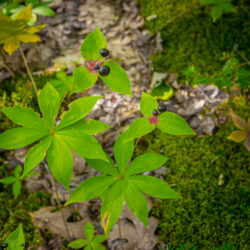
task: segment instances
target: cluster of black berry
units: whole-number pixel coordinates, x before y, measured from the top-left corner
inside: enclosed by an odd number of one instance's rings
[[[109,67],[105,65],[100,67],[100,65],[96,64],[94,67],[95,70],[99,70],[100,75],[105,76],[107,76],[109,74],[110,70],[110,68]],[[109,50],[108,50],[104,48],[100,50],[100,53],[102,57],[107,57],[109,54]]]
[[[2,243],[4,244],[0,245],[0,250],[5,250],[3,249],[8,247],[8,244],[6,243]]]
[[[160,113],[166,111],[166,106],[164,105],[159,105],[158,108],[158,110],[154,109],[152,113],[153,113],[154,116],[157,116],[159,112]]]

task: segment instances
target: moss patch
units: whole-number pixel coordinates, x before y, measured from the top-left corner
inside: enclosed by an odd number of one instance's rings
[[[232,1],[237,10],[236,13],[223,14],[222,18],[213,23],[210,14],[210,6],[199,8],[199,1],[195,0],[190,1],[186,0],[177,1],[165,0],[140,0],[139,3],[142,8],[142,14],[145,19],[149,16],[156,14],[157,18],[150,21],[145,21],[148,27],[153,33],[177,15],[182,12],[192,9],[194,10],[176,19],[161,31],[163,42],[163,52],[152,57],[155,71],[166,71],[178,73],[178,75],[181,79],[185,79],[184,72],[190,65],[195,65],[202,74],[206,72],[211,74],[221,68],[225,61],[232,52],[234,45],[238,44],[238,48],[248,59],[249,55],[249,50],[248,41],[250,40],[249,25],[247,25],[249,18],[249,8],[246,0]]]
[[[0,219],[0,239],[5,240],[10,232],[14,231],[20,223],[22,223],[25,236],[26,246],[35,246],[41,243],[40,240],[40,236],[38,230],[34,226],[28,213],[37,210],[42,207],[50,205],[50,194],[47,193],[37,192],[31,195],[26,188],[22,188],[21,193],[17,199],[14,199],[11,189],[11,185],[4,185],[0,184]],[[5,164],[3,162],[4,155],[1,152],[0,159],[0,179],[9,176],[9,167]]]
[[[156,207],[152,210],[152,214],[160,219],[159,229],[158,233],[161,240],[176,247],[183,245],[195,246],[199,249],[210,249],[221,246],[226,242],[231,242],[240,249],[246,249],[249,244],[248,229],[250,202],[249,168],[250,154],[242,144],[233,142],[225,138],[235,129],[232,125],[227,124],[220,128],[214,136],[196,137],[180,137],[165,135],[158,130],[153,134],[146,137],[144,141],[137,150],[137,155],[142,151],[161,153],[169,158],[166,165],[170,173],[165,175],[165,181],[181,194],[182,199],[176,200],[161,200]],[[239,115],[247,116],[247,113],[238,111]]]

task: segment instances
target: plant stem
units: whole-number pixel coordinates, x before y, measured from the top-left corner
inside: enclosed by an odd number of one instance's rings
[[[65,228],[68,235],[68,237],[70,240],[71,241],[72,239],[67,225],[66,220],[64,216],[64,215],[60,201],[57,188],[56,185],[56,181],[53,175],[52,174],[53,183],[56,195],[57,201],[61,214]]]
[[[29,67],[25,56],[23,50],[21,46],[20,47],[20,52],[24,62],[25,66],[30,78],[34,88],[37,98],[38,98],[38,93],[37,88],[35,82],[33,78]]]
[[[134,149],[135,149],[141,138],[142,137],[138,138],[134,147]]]
[[[118,222],[119,233],[120,241],[121,249],[124,250],[123,245],[122,237],[120,223],[120,219],[119,217]]]

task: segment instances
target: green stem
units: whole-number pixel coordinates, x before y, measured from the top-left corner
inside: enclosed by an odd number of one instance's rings
[[[31,73],[30,69],[28,65],[28,63],[24,54],[22,47],[20,45],[20,52],[24,62],[25,66],[30,78],[36,94],[36,95],[38,99],[38,93],[36,85]]]
[[[55,190],[57,201],[61,214],[63,221],[68,237],[70,241],[72,240],[68,227],[66,221],[62,208],[60,201],[59,195],[58,194],[58,190],[57,190],[55,177],[52,174],[53,183]]]
[[[120,217],[118,220],[118,225],[119,233],[120,241],[121,249],[124,250],[123,245],[122,237],[120,223]]]

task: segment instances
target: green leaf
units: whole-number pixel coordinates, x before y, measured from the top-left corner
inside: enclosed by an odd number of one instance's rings
[[[111,61],[107,61],[103,64],[111,69],[108,75],[106,76],[101,76],[99,73],[99,76],[108,87],[113,90],[119,93],[126,94],[132,96],[133,96],[131,91],[130,80],[126,72],[118,63]]]
[[[119,217],[122,211],[123,207],[124,196],[122,191],[123,187],[122,181],[117,181],[119,182],[114,183],[109,189],[104,192],[101,198],[102,200],[101,214],[101,218],[106,238],[108,238],[109,233],[112,228],[115,224]]]
[[[147,117],[152,117],[152,112],[154,109],[158,110],[158,104],[156,100],[150,95],[144,92],[142,92],[142,96],[140,104],[140,109],[142,114]]]
[[[143,222],[146,227],[148,227],[148,209],[147,202],[145,197],[134,183],[131,182],[127,184],[125,190],[125,197],[126,203],[135,216]]]
[[[23,250],[24,248],[24,246],[23,246],[25,243],[24,236],[22,228],[22,224],[20,224],[16,230],[11,233],[10,233],[5,242],[6,243],[8,244],[8,249],[11,250]]]
[[[222,3],[221,5],[223,9],[224,12],[235,12],[236,11],[234,7],[231,3],[225,2],[226,3]]]
[[[177,193],[166,184],[168,183],[166,183],[160,179],[151,176],[141,175],[139,176],[132,176],[127,179],[128,181],[133,183],[137,185],[141,191],[151,196],[163,199],[165,199],[180,198],[180,195]]]
[[[134,160],[132,162],[127,169],[126,174],[126,176],[133,175],[149,171],[152,171],[158,168],[159,168],[166,162],[167,158],[167,157],[157,154],[151,153],[147,153],[139,156]]]
[[[34,112],[34,110],[30,108],[25,108],[18,106],[16,106],[12,108],[8,107],[6,107],[0,110],[8,117],[8,118],[17,124],[23,126],[27,128],[37,128],[46,129],[46,125],[44,121],[44,120],[41,119],[38,113]]]
[[[45,130],[36,129],[30,128],[19,127],[17,128],[10,129],[1,134],[0,135],[0,148],[9,149],[16,149],[24,147],[38,140],[44,136],[47,135],[47,131]]]
[[[172,87],[165,82],[164,81],[161,85],[157,86],[152,89],[150,94],[155,98],[159,100],[159,99],[162,100],[168,100],[174,95],[174,91]]]
[[[21,188],[21,183],[18,179],[13,185],[12,188],[12,192],[15,198],[17,198],[20,192]]]
[[[71,180],[73,169],[73,159],[72,154],[70,150],[66,144],[60,136],[56,135],[52,136],[52,141],[50,146],[48,150],[47,157],[49,167],[54,177],[64,186],[67,191],[69,191],[70,180]]]
[[[246,130],[248,130],[247,128],[247,124],[241,117],[237,115],[232,112],[231,111],[231,115],[234,125],[238,128],[242,130],[248,131]]]
[[[25,158],[24,167],[24,171],[21,178],[25,177],[28,173],[32,170],[45,158],[47,149],[48,149],[51,143],[52,136],[48,136],[44,138],[39,142],[39,143],[34,146],[30,148]]]
[[[213,19],[214,23],[223,13],[223,10],[221,5],[217,5],[213,6],[213,7],[211,11],[211,15]]]
[[[72,136],[69,135],[71,134],[66,135],[58,134],[74,152],[78,155],[88,159],[101,159],[105,161],[108,161],[106,157],[105,153],[102,148],[98,141],[92,136],[87,134],[82,133],[78,133],[77,137],[72,129]]]
[[[17,178],[12,176],[8,177],[7,177],[3,179],[0,179],[0,183],[2,183],[8,185],[13,183],[17,181]]]
[[[101,243],[105,241],[106,240],[105,235],[98,235],[96,236],[95,236],[92,242]]]
[[[105,131],[105,130],[113,127],[106,124],[96,120],[90,119],[87,121],[86,119],[82,119],[77,122],[60,130],[57,132],[58,134],[67,135],[72,135],[74,132],[76,137],[79,133],[86,133],[84,134],[94,135],[101,132]]]
[[[106,248],[102,245],[98,243],[94,242],[91,242],[91,246],[92,248],[90,249],[99,250],[106,250]]]
[[[159,115],[159,121],[158,128],[163,132],[172,135],[195,135],[195,133],[190,127],[186,121],[180,116],[175,113],[169,112],[165,112]]]
[[[112,183],[116,181],[116,178],[115,178],[111,176],[96,176],[88,179],[83,182],[79,185],[77,187],[73,192],[68,200],[65,205],[68,205],[72,203],[76,203],[81,202],[99,197]]]
[[[50,129],[54,127],[55,120],[57,116],[60,105],[60,98],[59,94],[53,86],[49,83],[47,83],[42,90],[39,95],[38,100],[40,109],[43,114],[43,116],[48,125]]]
[[[74,123],[80,120],[90,113],[90,112],[96,103],[101,97],[102,96],[90,96],[86,97],[83,97],[78,99],[74,101],[69,105],[70,109],[69,111],[63,113],[63,114],[61,117],[61,121],[57,127],[56,126],[56,131],[73,124]]]
[[[106,40],[104,36],[101,32],[99,26],[98,28],[86,36],[86,37],[81,46],[81,54],[85,60],[89,61],[92,60],[97,60],[100,56],[100,50],[103,48],[107,48],[107,45]]]
[[[248,133],[247,131],[237,130],[238,131],[233,131],[227,139],[233,140],[233,141],[237,142],[241,142],[247,139]]]
[[[125,142],[136,138],[139,138],[151,132],[155,129],[155,125],[151,124],[150,123],[148,119],[149,118],[142,117],[140,118],[138,118],[131,123],[127,132],[127,136]]]
[[[85,90],[93,86],[96,82],[98,78],[98,75],[91,72],[84,66],[81,66],[73,70],[73,85],[71,90],[71,94]]]
[[[94,235],[95,229],[93,225],[89,222],[87,222],[84,228],[84,234],[86,238],[90,241],[92,240]]]
[[[33,9],[32,10],[33,13],[43,16],[52,16],[50,17],[56,16],[55,12],[51,9],[49,7],[41,6],[39,7],[37,7]]]
[[[113,152],[114,150],[114,156],[120,173],[124,173],[123,172],[127,166],[133,154],[134,148],[134,142],[133,140],[126,142],[124,142],[127,136],[127,132],[124,132],[117,138],[115,142]]]
[[[81,239],[78,239],[74,241],[69,244],[68,243],[68,247],[74,248],[79,249],[77,248],[82,248],[88,244],[89,243],[85,240]]]
[[[72,86],[73,78],[72,76],[67,76],[65,72],[63,71],[58,71],[56,74],[56,79],[50,81],[51,85],[56,89],[59,94],[60,98],[61,101],[65,96],[69,90],[70,87]]]
[[[98,159],[85,159],[88,164],[89,165],[96,170],[99,171],[105,175],[119,176],[118,170],[115,166],[113,162],[107,154],[106,153],[106,158],[110,161],[108,162]]]
[[[19,165],[18,164],[14,170],[14,176],[18,178],[19,178],[20,175],[22,171],[22,167]]]

